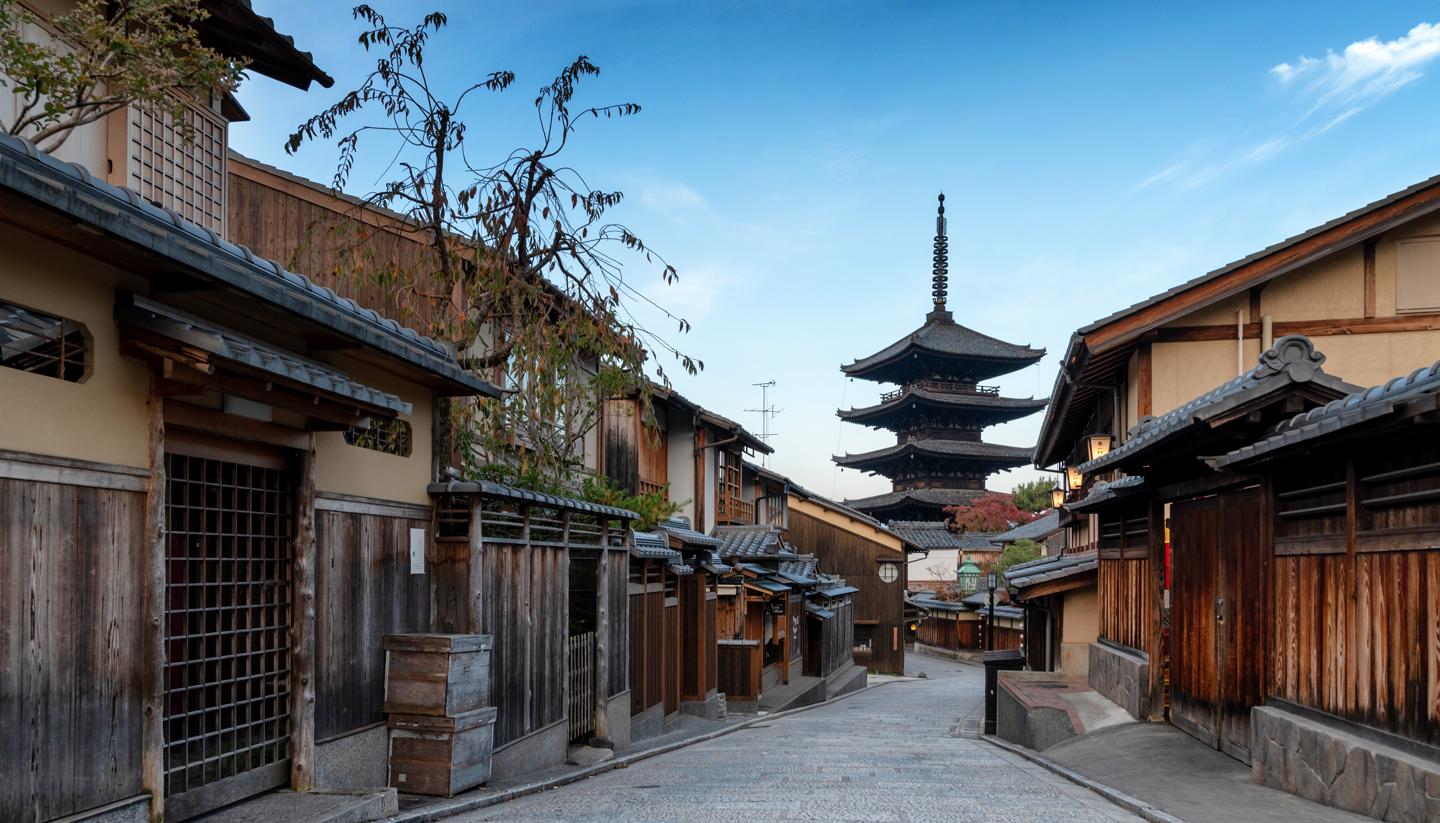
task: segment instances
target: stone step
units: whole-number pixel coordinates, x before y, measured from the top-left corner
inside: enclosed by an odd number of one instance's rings
[[[280,790],[266,793],[217,810],[199,819],[207,823],[272,823],[277,820],[292,823],[366,823],[394,816],[399,812],[398,797],[395,788],[369,790],[345,791],[316,790],[307,792]]]

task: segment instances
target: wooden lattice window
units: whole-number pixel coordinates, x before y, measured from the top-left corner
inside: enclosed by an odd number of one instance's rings
[[[168,113],[136,105],[127,110],[125,186],[135,191],[148,201],[176,211],[184,219],[222,235],[224,231],[227,126],[221,117],[198,106],[189,106],[186,117],[190,140],[186,139],[185,130],[173,123]]]
[[[407,421],[396,419],[374,419],[368,428],[351,427],[346,429],[343,436],[346,444],[401,457],[410,457],[413,447],[413,429]]]
[[[1346,551],[1347,482],[1345,464],[1339,461],[1309,465],[1277,473],[1274,480],[1275,498],[1275,550],[1276,555],[1342,553]]]
[[[0,366],[56,378],[70,382],[80,382],[86,375],[89,358],[89,335],[82,324],[0,300]]]
[[[753,506],[742,499],[742,459],[739,452],[721,449],[717,454],[716,490],[717,494],[717,515],[721,523],[753,523]]]

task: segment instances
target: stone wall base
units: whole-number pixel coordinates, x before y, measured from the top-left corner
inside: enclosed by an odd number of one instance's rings
[[[1341,727],[1276,707],[1265,706],[1252,708],[1251,723],[1252,779],[1258,784],[1292,793],[1309,800],[1386,821],[1401,821],[1405,823],[1440,820],[1440,762],[1351,733]]]
[[[717,691],[711,691],[706,695],[706,699],[702,701],[681,701],[680,706],[680,713],[693,716],[708,720],[720,720],[724,709]]]
[[[1121,707],[1137,720],[1151,720],[1150,689],[1150,664],[1145,654],[1104,643],[1095,642],[1089,645],[1088,679],[1089,687]]]
[[[492,759],[491,780],[502,780],[563,764],[567,756],[568,742],[568,723],[564,719],[529,735],[510,742],[494,751]]]
[[[113,823],[150,823],[150,795],[139,795],[52,821],[52,823]]]
[[[616,750],[621,750],[629,747],[632,742],[630,703],[631,693],[629,689],[610,697],[606,704],[606,714],[608,729],[608,735]]]
[[[373,789],[388,786],[389,730],[383,722],[357,731],[316,743],[315,766],[317,788],[341,790]]]
[[[664,705],[663,701],[638,714],[632,715],[630,721],[631,742],[637,742],[661,734],[664,730]]]

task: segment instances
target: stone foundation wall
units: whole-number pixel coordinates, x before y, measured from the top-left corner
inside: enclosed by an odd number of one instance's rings
[[[1440,820],[1440,763],[1357,735],[1327,723],[1273,707],[1255,707],[1251,717],[1252,780],[1259,784],[1295,794],[1306,799],[1378,819],[1405,823]]]
[[[1150,681],[1150,665],[1148,659],[1138,652],[1126,651],[1109,644],[1096,642],[1089,645],[1088,682],[1092,689],[1123,708],[1136,720],[1149,720],[1151,711],[1149,695]]]
[[[492,760],[491,780],[502,780],[563,764],[565,760],[568,746],[568,721],[562,720],[536,732],[508,743],[494,752]]]
[[[679,706],[682,714],[694,716],[708,720],[720,720],[722,713],[722,705],[717,691],[712,691],[707,694],[705,701],[682,701]]]
[[[381,723],[347,734],[316,743],[315,758],[316,787],[323,789],[350,790],[381,788],[388,785],[389,733],[385,724]]]

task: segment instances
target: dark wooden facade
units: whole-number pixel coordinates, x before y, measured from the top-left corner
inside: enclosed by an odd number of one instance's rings
[[[817,617],[813,612],[808,613],[805,623],[803,651],[803,674],[815,677],[825,677],[842,668],[854,664],[853,655],[853,604],[849,596],[831,600],[821,600],[824,609],[834,616],[826,618]]]
[[[680,577],[662,561],[631,557],[630,562],[629,606],[631,705],[631,715],[638,715],[660,704],[664,704],[663,715],[679,712],[681,689],[681,613],[679,595]]]
[[[904,669],[904,600],[906,564],[903,552],[894,550],[875,540],[867,539],[855,530],[843,528],[833,522],[800,510],[793,499],[789,512],[788,538],[796,545],[816,555],[824,571],[841,577],[860,590],[852,596],[855,631],[855,662],[875,672],[900,674]],[[883,581],[879,575],[881,562],[897,564],[898,578],[892,582]]]

